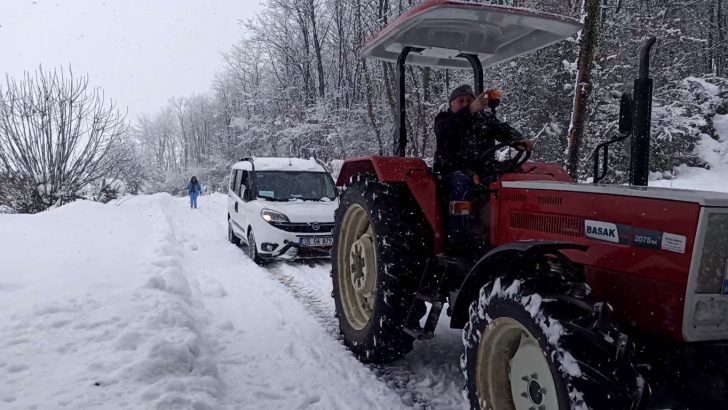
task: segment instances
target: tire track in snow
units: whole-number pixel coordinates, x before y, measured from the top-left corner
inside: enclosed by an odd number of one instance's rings
[[[285,287],[324,328],[332,337],[343,345],[343,340],[340,335],[338,322],[332,305],[320,299],[315,290],[307,289],[299,283],[295,281],[294,277],[282,273],[275,265],[268,269],[271,276]],[[424,394],[416,388],[413,376],[408,370],[397,366],[372,364],[363,364],[382,382],[401,397],[403,404],[420,409],[429,409],[434,408]]]

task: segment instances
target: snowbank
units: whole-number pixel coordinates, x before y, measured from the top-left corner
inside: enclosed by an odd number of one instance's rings
[[[693,153],[707,168],[691,167],[684,164],[674,168],[671,172],[650,174],[650,186],[728,192],[728,114],[710,114],[704,121],[700,115],[693,116],[697,119],[692,126],[693,130],[701,127],[707,131],[698,133]],[[684,80],[686,84],[693,83],[698,85],[702,90],[703,95],[700,106],[703,114],[714,112],[715,108],[723,101],[719,96],[724,92],[722,88],[701,78],[689,77]],[[708,121],[713,126],[706,129]],[[712,135],[704,133],[712,131]]]

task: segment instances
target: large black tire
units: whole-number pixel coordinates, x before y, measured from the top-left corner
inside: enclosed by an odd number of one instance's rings
[[[231,224],[230,217],[228,214],[228,238],[229,242],[236,246],[240,246],[241,245],[241,241],[240,239],[234,232]]]
[[[332,266],[333,296],[341,334],[347,347],[363,362],[385,363],[400,359],[413,348],[413,338],[402,330],[416,290],[432,248],[432,232],[405,184],[383,184],[368,175],[358,175],[350,180],[343,194],[335,216],[334,243],[332,250]],[[368,289],[365,305],[360,310],[356,304],[356,287]],[[355,242],[364,243],[359,249],[366,248],[369,258],[362,261],[355,252]],[[363,232],[354,232],[350,218],[361,218]],[[355,278],[356,272],[366,271],[366,277]],[[417,309],[417,316],[424,314],[424,310]],[[355,265],[360,262],[365,265],[352,266],[353,260]],[[366,270],[372,263],[376,267]]]
[[[254,233],[252,229],[249,230],[248,236],[247,253],[249,258],[262,267],[265,263],[265,260],[261,257],[257,251],[257,246]]]
[[[682,406],[689,409],[716,409],[728,407],[728,367],[728,348],[714,344],[701,345],[697,343],[680,346],[676,353],[677,357],[672,358],[677,368],[667,372],[669,381],[673,383],[673,391]]]
[[[482,287],[478,300],[472,303],[468,322],[463,331],[464,353],[461,358],[461,365],[466,381],[466,392],[472,408],[497,410],[506,409],[526,410],[531,409],[556,410],[579,409],[630,410],[644,408],[649,397],[649,388],[632,363],[633,349],[631,342],[603,317],[596,326],[594,305],[587,299],[570,296],[573,284],[550,282],[537,278],[521,280],[500,278]],[[489,389],[500,394],[488,393]]]

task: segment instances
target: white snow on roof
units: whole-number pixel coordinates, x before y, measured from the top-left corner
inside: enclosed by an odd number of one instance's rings
[[[269,157],[257,157],[252,160],[256,171],[302,171],[327,172],[324,168],[312,158],[310,159],[291,158]],[[233,165],[233,169],[240,169],[251,170],[251,163],[248,161],[240,161]]]

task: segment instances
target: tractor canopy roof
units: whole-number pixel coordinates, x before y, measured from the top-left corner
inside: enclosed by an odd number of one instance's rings
[[[405,46],[419,48],[421,52],[410,54],[406,63],[441,68],[471,68],[470,63],[459,55],[464,54],[478,55],[484,67],[537,50],[571,36],[582,28],[582,24],[576,19],[549,13],[496,5],[467,3],[445,0],[429,0],[405,13],[387,26],[366,44],[362,51],[362,57],[395,62]]]

